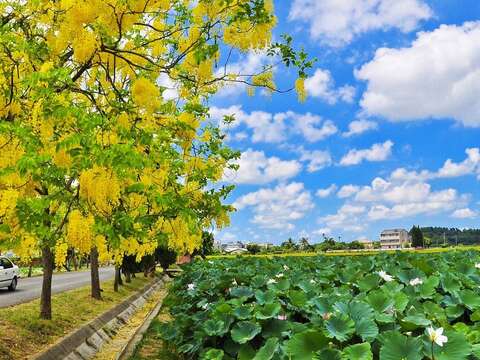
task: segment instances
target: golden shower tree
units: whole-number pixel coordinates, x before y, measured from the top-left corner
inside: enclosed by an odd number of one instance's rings
[[[224,171],[238,155],[224,144],[224,137],[217,124],[208,120],[208,101],[220,88],[241,83],[250,88],[261,87],[276,91],[272,64],[253,74],[240,74],[228,66],[233,52],[261,51],[298,70],[297,91],[303,100],[305,72],[311,65],[304,52],[292,50],[290,37],[284,37],[283,43],[272,43],[271,38],[275,22],[272,0],[0,0],[0,247],[12,249],[27,258],[37,251],[41,252],[44,270],[41,303],[41,318],[51,319],[51,282],[54,265],[64,263],[69,247],[92,258],[92,297],[100,298],[97,262],[113,258],[119,264],[124,255],[142,256],[153,252],[160,242],[181,252],[192,252],[201,245],[202,229],[213,226],[226,226],[232,208],[222,203],[233,187],[218,184]]]

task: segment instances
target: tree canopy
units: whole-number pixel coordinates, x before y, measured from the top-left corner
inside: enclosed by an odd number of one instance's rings
[[[287,65],[299,68],[295,86],[302,101],[305,95],[304,84],[305,70],[312,65],[303,51],[295,52],[287,35],[282,43],[271,43],[271,32],[276,23],[272,0],[59,0],[11,1],[1,0],[0,9],[0,247],[14,250],[26,259],[41,250],[45,267],[54,259],[57,266],[64,263],[69,247],[85,254],[94,249],[104,261],[113,257],[118,264],[125,255],[141,256],[153,253],[160,243],[176,251],[191,253],[202,244],[203,228],[227,226],[232,207],[223,202],[232,186],[211,186],[221,180],[225,168],[235,168],[231,161],[239,154],[228,148],[218,124],[209,121],[207,100],[222,87],[240,83],[252,89],[258,86],[276,92],[272,65],[255,74],[242,74],[228,66],[232,52],[262,51]]]

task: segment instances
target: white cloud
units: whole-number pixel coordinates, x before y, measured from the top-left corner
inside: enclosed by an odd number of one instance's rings
[[[433,214],[452,210],[464,205],[468,200],[467,195],[460,195],[457,190],[450,188],[437,191],[433,191],[430,184],[421,181],[412,183],[411,181],[401,182],[391,181],[379,177],[373,180],[371,185],[362,187],[353,200],[357,203],[365,203],[372,204],[368,216],[371,220],[403,218],[423,214]]]
[[[333,46],[341,46],[350,42],[357,36],[373,30],[387,30],[395,27],[403,32],[409,32],[417,28],[420,22],[429,18],[434,14],[424,0],[325,0],[294,0],[289,15],[290,20],[298,20],[308,23],[310,27],[310,34],[312,38]]]
[[[306,190],[303,183],[298,183],[294,182],[289,184],[281,184],[273,188],[264,188],[257,191],[246,194],[237,199],[233,205],[239,210],[247,208],[251,208],[254,215],[252,222],[263,228],[285,230],[291,230],[295,227],[294,222],[304,217],[314,206],[310,192]]]
[[[348,198],[341,208],[335,213],[320,218],[321,223],[330,228],[344,228],[354,232],[362,231],[369,223],[381,220],[403,219],[423,215],[431,215],[440,213],[451,212],[458,216],[472,216],[473,214],[465,209],[469,201],[469,195],[460,193],[455,189],[451,188],[436,190],[421,177],[416,179],[412,176],[398,176],[398,171],[396,176],[391,176],[387,179],[378,177],[373,180],[370,185],[362,186],[349,185],[345,188],[351,190],[345,192],[344,198]],[[337,195],[341,194],[343,188],[341,188]]]
[[[290,112],[287,114],[293,119],[294,125],[299,133],[303,135],[308,142],[315,142],[320,141],[337,133],[338,129],[332,121],[328,120],[324,121],[320,116],[309,113],[302,115],[297,114]]]
[[[368,120],[362,119],[358,120],[355,120],[350,123],[348,129],[349,130],[341,135],[344,137],[349,137],[357,135],[359,135],[368,131],[374,130],[378,129],[378,125],[376,122]]]
[[[350,197],[358,192],[360,188],[359,186],[351,185],[344,185],[346,186],[342,186],[338,192],[337,195],[339,198],[346,198]]]
[[[311,151],[307,151],[303,150],[301,154],[300,161],[308,162],[307,168],[307,172],[312,173],[318,171],[332,165],[333,161],[330,152],[326,151],[317,150]]]
[[[165,100],[173,100],[178,98],[179,97],[178,90],[178,84],[171,79],[168,74],[164,73],[161,73],[157,80],[157,84],[165,88],[163,92],[162,93],[162,98]]]
[[[254,111],[250,113],[245,113],[240,105],[234,105],[227,108],[210,107],[210,116],[212,120],[218,122],[224,130],[232,129],[243,125],[252,132],[251,141],[254,143],[262,142],[271,143],[279,143],[286,140],[290,134],[297,134],[302,136],[309,142],[315,142],[323,140],[337,133],[338,129],[333,122],[329,120],[325,120],[319,116],[310,113],[300,114],[291,111],[274,114],[262,111]],[[222,121],[225,116],[231,116],[234,116],[236,121],[227,126],[223,125]]]
[[[224,180],[238,184],[266,184],[278,180],[286,180],[295,176],[302,170],[302,166],[297,160],[282,160],[277,157],[267,157],[263,151],[256,151],[249,149],[242,153],[240,158],[236,163],[240,166],[238,171],[234,171],[228,170],[224,176]]]
[[[465,151],[467,158],[461,162],[456,162],[451,159],[447,159],[442,167],[437,171],[422,170],[418,171],[410,171],[404,168],[399,168],[392,172],[390,179],[398,181],[422,181],[443,178],[452,178],[469,175],[476,175],[480,178],[480,148],[467,148]]]
[[[467,175],[471,174],[476,173],[480,175],[480,148],[469,148],[465,150],[467,157],[464,161],[460,163],[456,163],[449,159],[445,162],[442,168],[438,172],[438,177],[442,178],[449,177],[455,177]]]
[[[327,70],[317,69],[312,77],[305,80],[305,88],[309,96],[321,99],[332,105],[341,100],[348,103],[352,103],[354,99],[356,92],[355,88],[349,85],[343,86],[335,90],[335,84],[330,72]]]
[[[376,162],[383,161],[389,158],[392,152],[392,148],[394,144],[392,141],[389,140],[380,145],[380,143],[372,145],[372,147],[368,149],[359,150],[355,149],[351,150],[341,159],[340,164],[342,166],[348,166],[360,164],[361,162],[366,161]]]
[[[320,221],[326,225],[326,227],[334,229],[341,229],[348,232],[359,232],[364,231],[365,227],[360,221],[359,216],[363,214],[367,209],[363,206],[358,206],[350,205],[346,204],[341,207],[336,214],[328,215],[321,218],[320,217]]]
[[[357,78],[368,82],[367,89],[362,98],[361,105],[365,113],[384,117],[392,121],[407,121],[432,118],[436,119],[453,118],[466,126],[480,127],[480,103],[477,98],[480,91],[480,22],[469,22],[461,26],[451,25],[443,25],[431,32],[420,32],[410,47],[397,49],[393,48],[379,48],[373,60],[361,67],[356,73]]]
[[[464,208],[462,209],[457,209],[457,210],[453,212],[451,216],[454,218],[463,219],[470,219],[474,218],[478,216],[477,212],[474,211],[468,208]]]
[[[334,183],[327,188],[322,189],[318,189],[316,193],[316,196],[320,198],[326,198],[333,194],[337,189],[337,187]]]

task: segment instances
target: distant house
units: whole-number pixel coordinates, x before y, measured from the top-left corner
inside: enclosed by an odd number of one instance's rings
[[[409,246],[411,239],[408,231],[404,229],[390,229],[382,231],[380,237],[381,249],[399,249],[404,248]]]
[[[365,249],[373,249],[375,241],[373,240],[371,240],[364,238],[360,239],[357,241],[363,245]]]

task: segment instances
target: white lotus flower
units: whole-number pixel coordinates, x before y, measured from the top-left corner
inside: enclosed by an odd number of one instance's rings
[[[394,280],[394,277],[390,275],[389,275],[384,271],[379,271],[378,274],[384,281],[389,282]]]
[[[475,263],[475,268],[480,269],[480,263]]]
[[[267,282],[267,284],[274,284],[278,282],[274,279],[269,279]]]
[[[211,303],[205,303],[204,306],[203,304],[201,308],[204,310],[207,310],[209,308],[210,304]]]
[[[188,291],[192,291],[195,290],[195,284],[191,283],[192,284],[188,284],[187,287]]]
[[[283,265],[284,270],[287,271],[289,270],[289,267],[287,265]]]
[[[280,273],[276,275],[277,278],[281,278],[285,276],[284,275],[283,273]]]
[[[316,284],[316,281],[312,279],[310,280],[310,284]]]
[[[443,328],[441,327],[437,329],[432,328],[434,327],[430,327],[426,329],[430,340],[435,343],[441,347],[448,341],[448,337],[444,335],[443,334]]]
[[[278,320],[282,320],[283,321],[287,320],[287,315],[278,315],[277,318]]]
[[[414,286],[423,284],[423,280],[419,278],[415,278],[415,279],[410,280],[410,282],[409,282],[411,286]]]
[[[238,285],[235,278],[234,280],[233,278],[232,285],[237,286]]]

